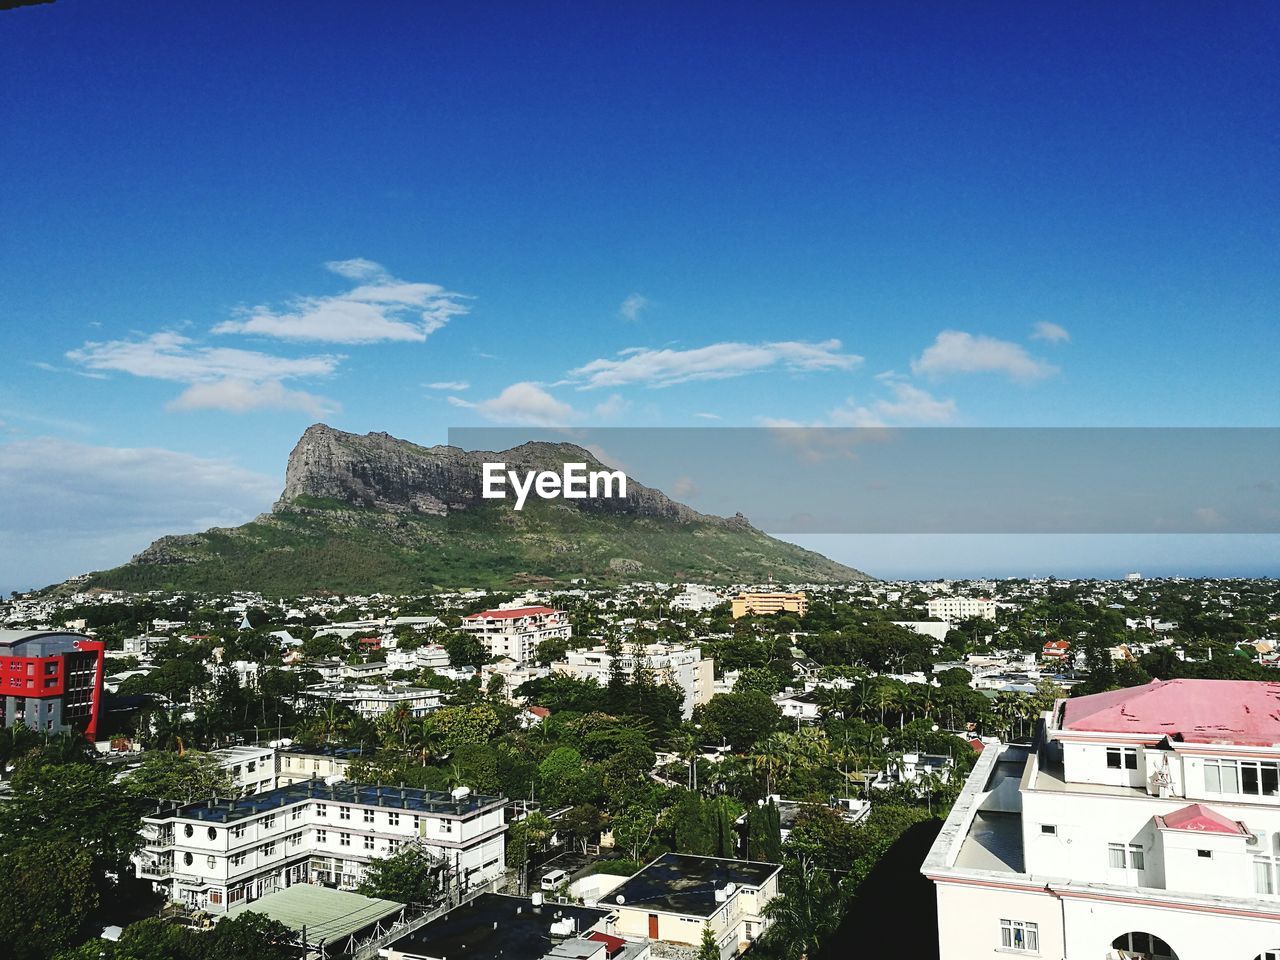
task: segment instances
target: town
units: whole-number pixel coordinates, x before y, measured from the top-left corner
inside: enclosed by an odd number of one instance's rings
[[[1275,960],[1280,823],[1275,718],[1280,592],[1273,580],[1145,579],[1137,573],[1115,580],[1020,580],[709,586],[694,584],[567,585],[524,592],[452,591],[419,596],[130,593],[67,584],[0,602],[3,696],[0,872],[11,893],[0,913],[7,955],[37,958],[221,957],[248,950],[262,957],[695,958],[824,956],[888,869],[915,876],[922,915],[936,916],[945,960],[1007,952],[1064,957],[1067,929],[1099,957],[1194,958],[1223,936],[1249,945],[1246,959]]]

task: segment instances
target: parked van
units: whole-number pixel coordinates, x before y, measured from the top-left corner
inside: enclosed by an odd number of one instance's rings
[[[554,870],[544,875],[541,880],[541,888],[543,891],[554,892],[569,879],[566,871],[562,870]]]

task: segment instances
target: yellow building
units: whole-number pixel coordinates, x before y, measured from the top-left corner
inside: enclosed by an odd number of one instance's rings
[[[803,592],[791,593],[775,592],[771,593],[740,593],[732,601],[732,617],[736,619],[748,614],[761,615],[783,613],[794,613],[802,617],[807,613],[807,598]]]

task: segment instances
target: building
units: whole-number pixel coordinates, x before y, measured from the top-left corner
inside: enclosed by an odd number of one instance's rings
[[[936,885],[942,960],[962,960],[1004,954],[1050,958],[1142,958],[1146,960],[1276,960],[1280,945],[1280,683],[1178,679],[1057,702],[1033,747],[985,748],[922,868]]]
[[[990,599],[955,596],[941,596],[926,601],[927,616],[950,623],[976,618],[995,620],[996,615],[996,602]]]
[[[295,782],[317,779],[326,781],[343,780],[351,763],[362,755],[362,749],[355,747],[341,747],[326,745],[314,747],[291,746],[280,749],[277,753],[276,770],[276,786],[286,786]]]
[[[793,613],[802,618],[807,612],[807,596],[802,592],[793,593],[771,592],[754,593],[744,592],[734,597],[731,602],[731,613],[734,620],[747,615],[768,615],[780,613]]]
[[[462,890],[496,879],[504,870],[504,798],[473,795],[464,787],[449,793],[407,788],[309,780],[241,799],[218,799],[161,808],[143,819],[143,849],[135,858],[137,873],[173,900],[216,913],[298,883],[312,882],[349,890],[358,885],[370,860],[390,856],[406,844],[416,843],[438,860],[449,883]]]
[[[946,636],[950,631],[951,627],[949,623],[931,620],[927,621],[892,621],[893,625],[908,629],[922,636],[928,637],[938,643],[945,643]]]
[[[274,748],[253,746],[234,746],[210,751],[209,755],[229,774],[233,786],[240,795],[246,796],[268,791],[276,787],[276,752]]]
[[[533,900],[486,892],[401,938],[393,941],[381,953],[390,960],[437,960],[441,958],[464,958],[468,960],[623,960],[645,960],[649,954],[647,941],[627,941],[608,932],[610,913],[605,907],[581,906],[569,903],[544,903],[540,895]]]
[[[507,609],[486,610],[463,618],[461,627],[463,631],[478,638],[484,645],[491,658],[506,657],[517,662],[531,662],[540,644],[549,639],[568,639],[571,635],[571,627],[566,612],[543,606],[526,606]]]
[[[105,643],[81,634],[58,630],[0,630],[0,724],[7,727],[23,724],[37,732],[58,733],[73,729],[83,732],[88,739],[95,740],[100,716],[104,675]]]
[[[1048,640],[1043,645],[1041,656],[1044,661],[1052,661],[1063,662],[1067,660],[1070,654],[1071,645],[1069,640],[1057,639],[1059,640]]]
[[[566,659],[552,664],[551,670],[582,679],[593,679],[604,687],[616,668],[629,682],[638,670],[649,670],[656,682],[673,686],[684,692],[683,715],[685,719],[691,718],[694,708],[709,701],[714,694],[714,659],[703,658],[700,646],[653,643],[621,654],[615,659],[603,645],[586,650],[567,651]]]
[[[420,718],[439,708],[443,702],[443,695],[439,690],[396,684],[383,685],[340,683],[328,683],[305,688],[303,696],[326,701],[335,701],[349,707],[360,716],[366,719],[375,719],[390,709],[406,705],[414,717]]]
[[[640,870],[609,893],[608,902],[617,917],[615,929],[621,937],[643,937],[653,942],[695,948],[701,944],[704,925],[711,927],[723,959],[744,951],[769,925],[763,908],[777,896],[781,867],[775,864],[666,853]],[[672,950],[654,952],[672,956]]]

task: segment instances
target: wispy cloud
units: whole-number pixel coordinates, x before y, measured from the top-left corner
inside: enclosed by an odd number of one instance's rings
[[[168,409],[181,411],[202,410],[218,410],[236,413],[244,413],[265,409],[301,410],[314,418],[320,418],[340,411],[340,405],[330,399],[300,390],[287,389],[278,379],[259,382],[230,378],[212,382],[193,384],[167,405]]]
[[[569,379],[583,389],[623,386],[637,384],[653,387],[664,387],[691,381],[725,379],[770,369],[803,372],[851,369],[861,363],[863,357],[842,352],[840,341],[833,339],[819,342],[785,341],[754,344],[725,342],[687,350],[638,348],[623,350],[614,358],[596,359],[569,372]]]
[[[632,322],[636,321],[643,310],[649,306],[650,300],[638,293],[632,293],[619,306],[619,316],[625,320]]]
[[[140,338],[88,343],[67,353],[67,358],[89,370],[126,373],[134,376],[189,384],[189,388],[169,405],[176,410],[219,409],[234,412],[271,408],[302,410],[311,414],[331,412],[337,407],[329,400],[302,391],[285,389],[281,381],[299,378],[329,376],[343,359],[333,354],[292,358],[234,348],[204,346],[183,335],[167,331]]]
[[[470,384],[465,381],[438,381],[425,384],[426,389],[445,391],[464,391],[470,388]]]
[[[1034,324],[1030,339],[1045,341],[1051,343],[1062,343],[1070,340],[1070,334],[1063,326],[1047,321],[1039,321]]]
[[[940,399],[923,389],[902,380],[891,380],[886,384],[892,396],[879,398],[866,405],[859,405],[851,402],[830,412],[827,422],[832,426],[871,427],[936,425],[950,422],[956,418],[957,408],[954,399]]]
[[[1020,345],[984,335],[976,335],[961,331],[948,330],[939,333],[935,341],[911,362],[912,371],[918,375],[937,377],[956,374],[993,373],[1003,374],[1014,380],[1027,382],[1045,378],[1057,372],[1057,368],[1043,360],[1033,357]]]
[[[473,402],[451,395],[447,398],[447,402],[456,407],[473,410],[490,420],[502,424],[540,426],[565,426],[579,419],[579,414],[570,405],[556,399],[539,384],[534,382],[520,382],[507,386],[498,396],[479,402]]]
[[[718,421],[722,419],[721,415],[709,412],[697,412],[692,415],[696,418],[713,421]]]
[[[238,310],[236,318],[217,324],[212,331],[217,334],[247,334],[297,341],[357,344],[388,341],[421,342],[454,317],[468,312],[464,295],[448,291],[437,284],[399,280],[374,261],[358,258],[326,263],[326,269],[357,284],[352,289],[337,295],[296,297],[280,310],[263,305]]]

